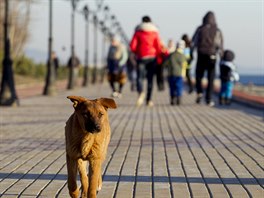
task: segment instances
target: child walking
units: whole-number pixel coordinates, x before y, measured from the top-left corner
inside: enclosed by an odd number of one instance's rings
[[[191,49],[191,41],[188,36],[189,35],[185,34],[182,36],[182,40],[186,41],[185,42],[185,46],[184,53],[186,57],[187,61],[186,74],[187,84],[189,88],[189,94],[191,94],[192,93],[194,89],[193,86],[191,74],[191,68],[192,70],[191,65],[192,67],[191,62],[192,62]]]
[[[233,51],[229,50],[225,50],[224,53],[223,57],[220,63],[220,74],[221,84],[221,88],[219,96],[219,104],[222,105],[224,104],[229,105],[231,104],[232,94],[234,83],[234,82],[239,80],[239,75],[236,71],[236,67],[233,61],[235,57],[235,55]]]
[[[180,106],[183,89],[183,78],[185,77],[187,62],[186,58],[184,54],[185,45],[185,41],[181,40],[177,43],[176,48],[176,50],[172,53],[164,63],[164,67],[167,67],[168,71],[168,79],[170,91],[170,96],[171,102],[170,100],[171,105],[175,105],[176,104]]]
[[[111,96],[121,98],[122,96],[122,89],[126,81],[126,63],[128,58],[128,54],[126,49],[124,45],[117,39],[114,35],[111,39],[111,44],[109,47],[108,55],[107,59],[108,67],[108,80],[112,90],[112,92]],[[116,88],[116,84],[118,84],[120,88]]]

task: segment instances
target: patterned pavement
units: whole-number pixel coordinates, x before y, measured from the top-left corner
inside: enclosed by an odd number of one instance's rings
[[[116,99],[119,109],[109,110],[112,134],[107,157],[103,165],[103,188],[98,194],[98,198],[107,198],[116,197],[125,198],[129,197],[142,198],[154,197],[158,198],[185,197],[264,197],[264,121],[263,111],[234,103],[229,107],[216,106],[211,108],[203,104],[199,105],[195,104],[195,94],[184,94],[182,106],[169,106],[168,90],[161,92],[154,91],[153,101],[155,106],[151,108],[144,105],[139,108],[135,106],[137,94],[130,91],[127,84],[121,99]],[[56,96],[50,97],[38,95],[21,99],[21,106],[14,108],[0,107],[0,197],[57,197],[64,198],[69,197],[67,186],[67,174],[65,160],[64,130],[65,122],[73,111],[72,104],[65,96],[72,95],[80,95],[92,99],[100,97],[109,97],[110,91],[108,84],[101,85],[91,85],[87,88],[78,88],[74,90],[62,91]]]

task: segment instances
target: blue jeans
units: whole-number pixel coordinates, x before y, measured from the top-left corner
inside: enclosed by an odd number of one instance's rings
[[[137,65],[137,91],[139,94],[143,92],[143,85],[145,77],[147,77],[147,95],[146,100],[149,101],[151,100],[152,93],[153,87],[153,77],[156,71],[156,59],[154,58],[150,58],[152,59],[148,59],[138,60]]]
[[[183,88],[183,77],[169,76],[168,79],[170,90],[170,96],[173,97],[180,97],[182,96]]]
[[[228,99],[231,99],[232,98],[233,82],[229,81],[227,82],[221,82],[221,86],[220,97]]]

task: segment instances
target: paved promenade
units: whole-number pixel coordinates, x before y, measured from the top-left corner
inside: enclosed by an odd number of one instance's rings
[[[195,104],[195,94],[189,95],[185,93],[183,104],[179,106],[169,106],[168,91],[162,92],[154,91],[154,100],[155,106],[151,108],[144,106],[136,109],[135,102],[138,95],[134,92],[130,92],[127,84],[122,99],[116,99],[119,109],[109,110],[109,114],[112,131],[112,136],[106,160],[103,166],[103,188],[98,194],[98,198],[128,198],[133,197],[137,198],[202,197],[249,197],[264,198],[264,119],[262,111],[238,104],[232,104],[229,108],[217,106],[212,108]],[[111,94],[108,85],[96,85],[69,91],[60,91],[58,95],[53,97],[40,96],[27,97],[20,100],[21,106],[16,108],[0,107],[0,197],[48,197],[56,197],[65,198],[69,197],[66,180],[67,174],[65,160],[64,130],[65,122],[73,111],[72,103],[65,97],[69,95],[80,95],[93,99],[99,97],[107,97]]]

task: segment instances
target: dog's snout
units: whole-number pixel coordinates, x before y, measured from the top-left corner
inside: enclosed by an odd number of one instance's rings
[[[96,123],[98,124],[95,124],[95,128],[97,132],[101,131],[101,127],[100,124]]]
[[[101,131],[101,127],[99,123],[93,122],[87,122],[85,127],[87,132],[93,133],[97,133]]]

